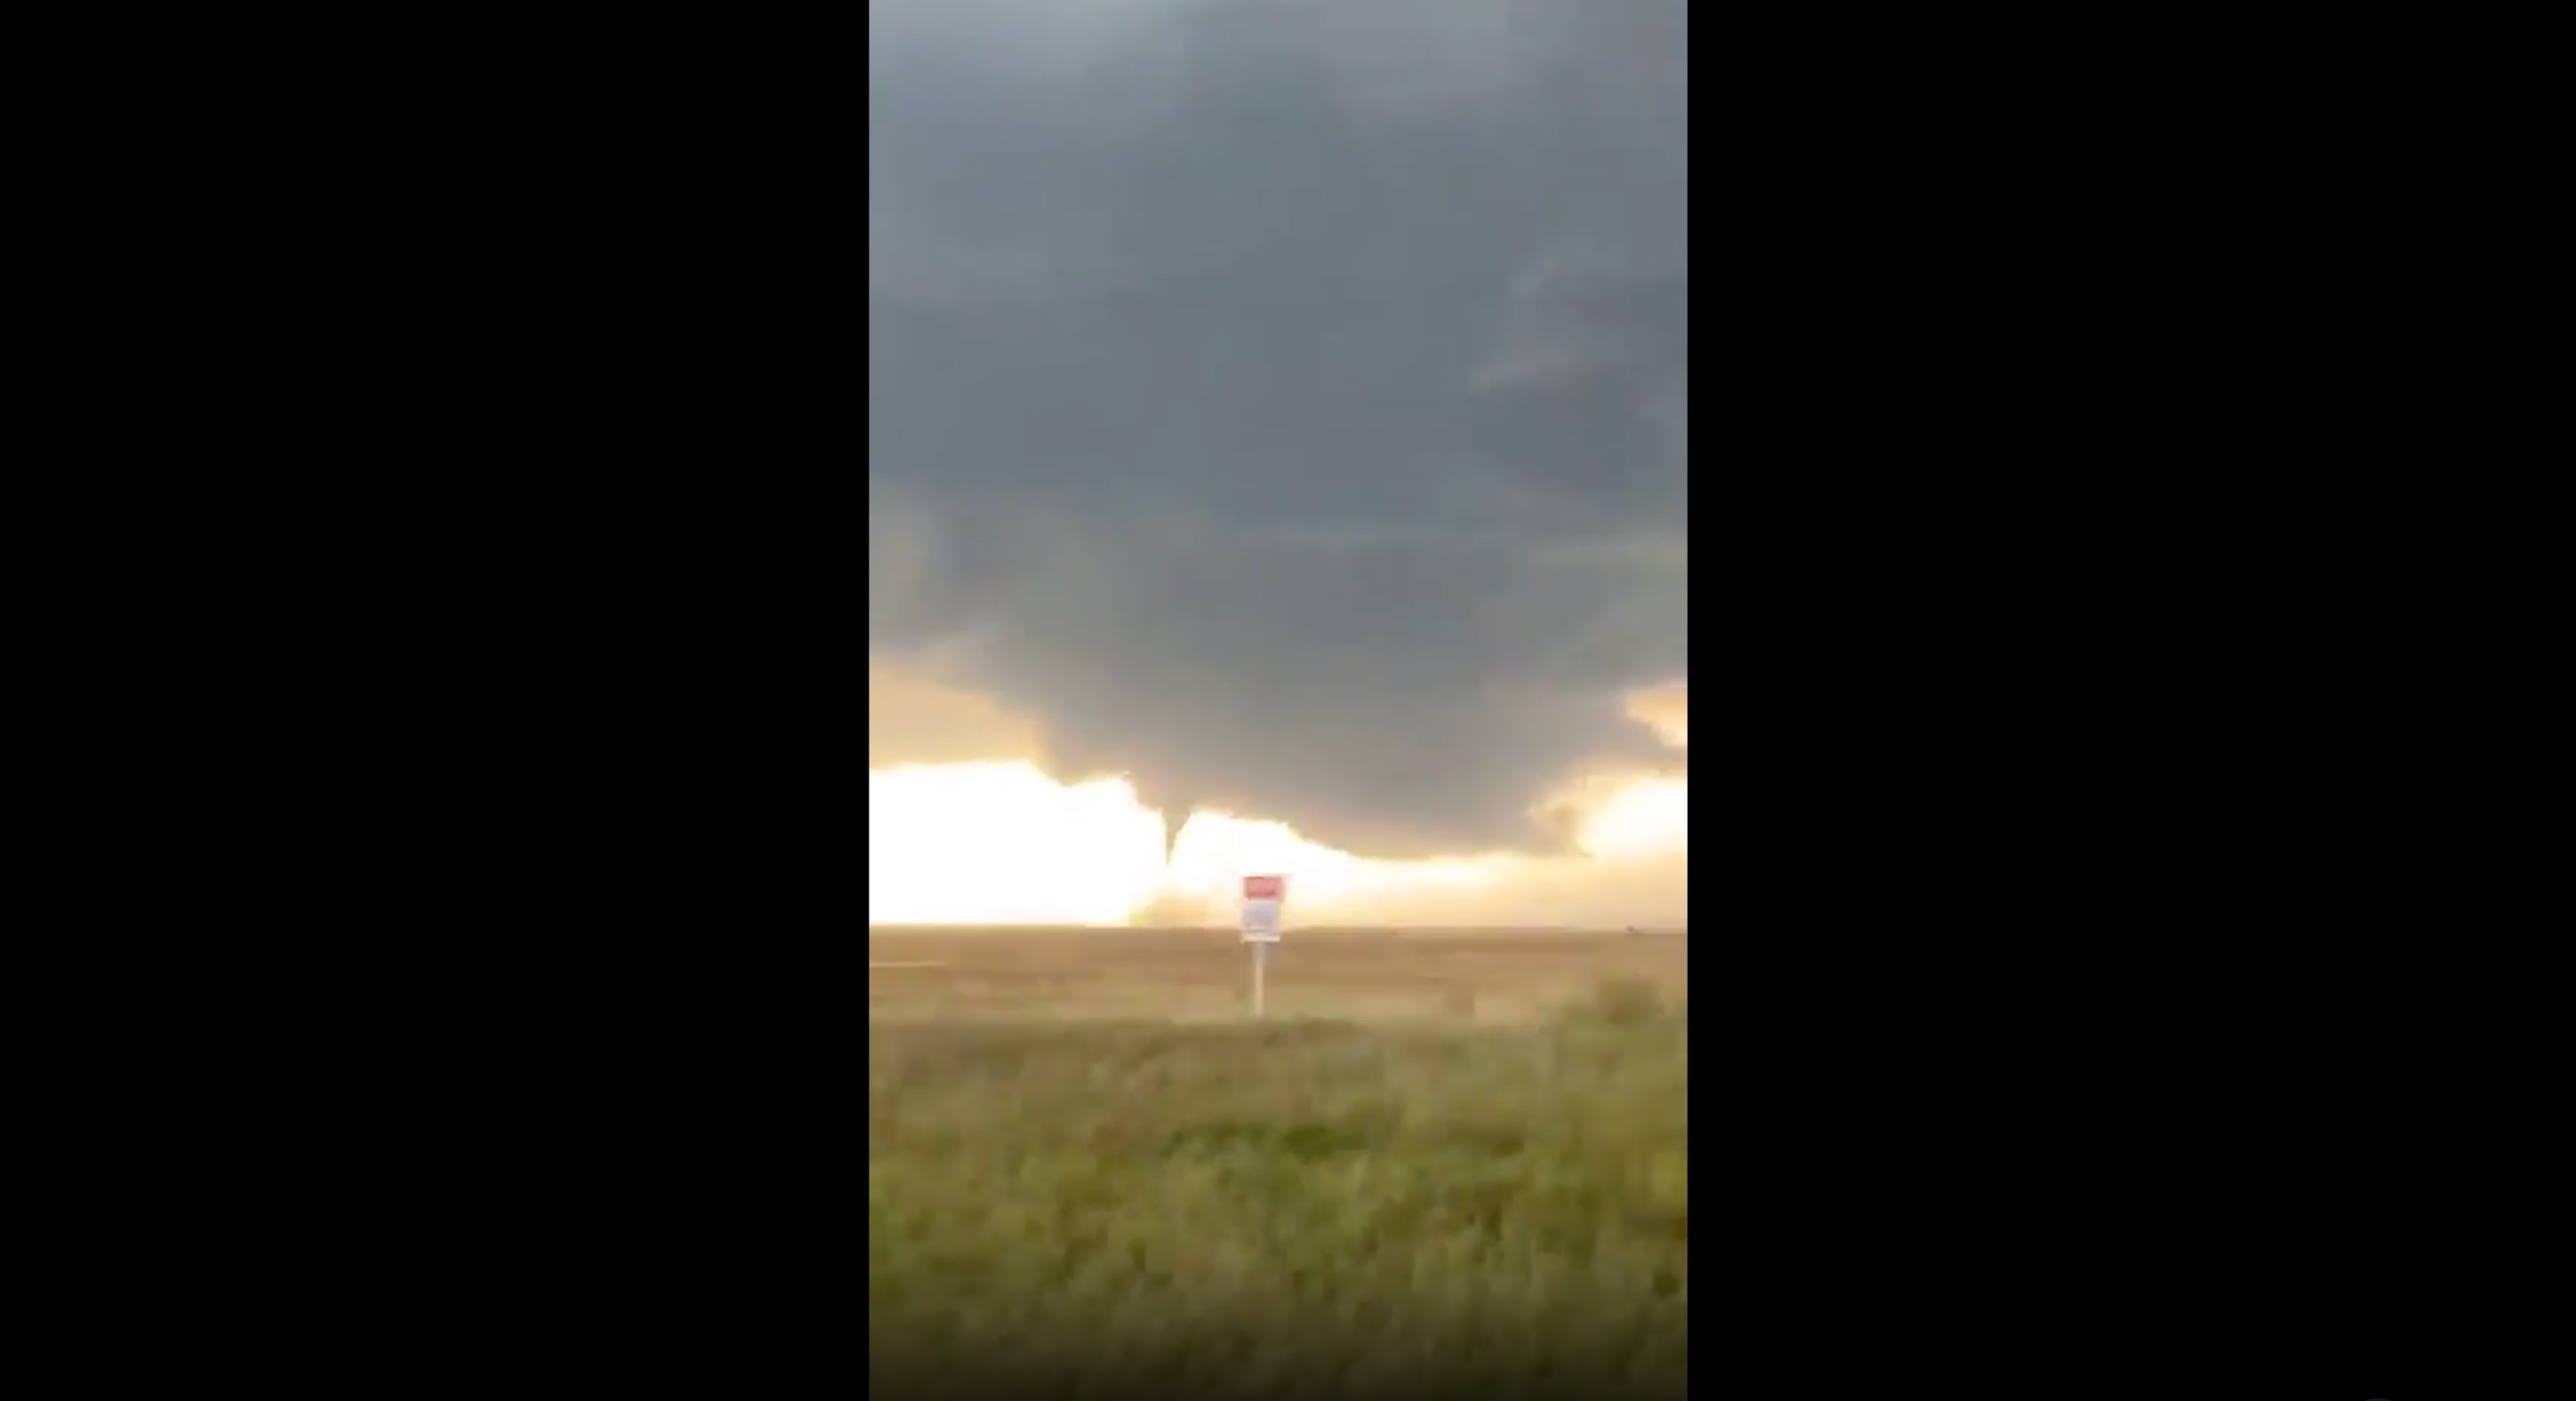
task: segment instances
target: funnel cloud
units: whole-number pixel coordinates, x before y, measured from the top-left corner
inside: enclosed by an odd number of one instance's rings
[[[1203,806],[1278,818],[1320,841],[1376,857],[1564,846],[1542,801],[1571,777],[1615,769],[1673,771],[1681,753],[1633,714],[1632,695],[1686,677],[1688,374],[1686,0],[874,0],[868,14],[870,660],[975,696],[1030,730],[1059,778],[1118,771],[1172,822]],[[902,754],[871,718],[871,763]]]

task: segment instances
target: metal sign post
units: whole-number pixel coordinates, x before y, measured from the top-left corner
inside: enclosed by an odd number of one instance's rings
[[[1277,875],[1256,875],[1244,877],[1240,925],[1241,937],[1250,950],[1252,962],[1252,1006],[1254,1019],[1262,1019],[1266,1014],[1265,982],[1267,955],[1270,948],[1280,942],[1281,910],[1284,904],[1286,877]]]

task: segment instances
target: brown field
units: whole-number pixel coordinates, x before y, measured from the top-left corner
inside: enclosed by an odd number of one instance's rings
[[[872,927],[869,936],[871,1018],[1038,1017],[1232,1020],[1248,1013],[1251,958],[1233,930],[1216,929],[1053,929],[1022,927]],[[1486,930],[1291,929],[1270,955],[1264,1000],[1270,1017],[1515,1023],[1593,995],[1608,986],[1650,986],[1666,1002],[1686,1001],[1688,939],[1678,931],[1649,933]]]

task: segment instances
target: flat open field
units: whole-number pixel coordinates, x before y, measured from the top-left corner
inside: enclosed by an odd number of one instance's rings
[[[1232,930],[1070,930],[948,927],[869,931],[871,1017],[1102,1017],[1197,1021],[1239,1020],[1250,1008],[1249,953]],[[1638,934],[1487,930],[1290,930],[1270,955],[1264,1003],[1271,1017],[1506,1022],[1526,1020],[1611,983],[1642,984],[1669,1001],[1685,997],[1688,939],[1679,933]]]
[[[1688,1240],[1685,960],[1680,936],[1290,934],[1273,970],[1268,1023],[1251,1023],[1239,1003],[1246,954],[1230,932],[876,931],[871,986],[869,1041],[869,1380],[903,1396],[1480,1397],[1678,1398],[1686,1388]]]

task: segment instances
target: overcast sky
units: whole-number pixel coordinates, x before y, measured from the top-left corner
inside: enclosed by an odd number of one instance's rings
[[[1193,804],[1287,820],[1315,839],[1372,856],[1546,845],[1527,808],[1565,775],[1609,764],[1674,768],[1682,757],[1623,714],[1624,692],[1685,677],[1687,341],[1685,0],[871,0],[868,111],[870,659],[976,692],[1036,735],[1059,778],[1120,771],[1176,821]],[[871,718],[871,765],[908,756]]]

